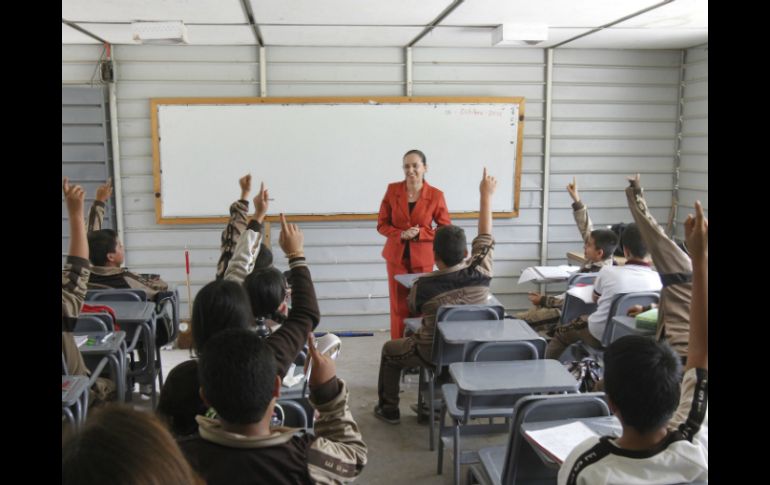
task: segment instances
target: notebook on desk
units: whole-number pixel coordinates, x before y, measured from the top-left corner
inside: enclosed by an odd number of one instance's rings
[[[80,347],[87,342],[89,336],[85,335],[76,335],[74,336],[75,342],[78,348]]]
[[[566,280],[575,272],[580,268],[577,266],[562,265],[558,266],[539,266],[529,267],[523,270],[517,283],[521,284],[529,281],[544,282],[553,282]]]
[[[583,423],[579,421],[553,427],[532,431],[524,431],[524,433],[534,445],[555,462],[559,464],[563,463],[566,458],[574,448],[587,439],[598,435]]]

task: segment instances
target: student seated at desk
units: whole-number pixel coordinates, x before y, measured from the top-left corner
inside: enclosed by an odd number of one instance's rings
[[[80,185],[69,185],[68,178],[64,177],[62,187],[68,212],[70,229],[70,242],[67,259],[62,270],[62,351],[69,375],[89,376],[90,372],[86,366],[72,334],[86,295],[86,286],[90,273],[90,266],[85,224],[83,218],[85,191]],[[89,392],[89,405],[96,404],[115,397],[115,383],[108,379],[99,377],[95,381]]]
[[[589,315],[582,315],[566,325],[555,327],[553,338],[549,342],[544,356],[548,359],[559,359],[562,353],[570,344],[581,341],[595,348],[602,348],[601,341],[614,296],[625,293],[655,291],[660,290],[661,284],[658,274],[650,268],[650,263],[646,261],[647,249],[636,224],[632,223],[627,226],[621,236],[621,242],[627,262],[624,266],[605,266],[598,274],[594,284],[593,300],[598,304],[596,310]]]
[[[690,215],[685,223],[686,241],[692,257],[692,302],[690,309],[689,355],[683,378],[678,357],[669,345],[641,336],[622,337],[610,345],[605,354],[605,387],[610,408],[623,425],[623,433],[619,439],[591,437],[576,447],[565,460],[558,474],[558,485],[593,485],[634,483],[669,484],[696,481],[708,481],[708,221],[704,218],[701,203],[696,202],[696,217]]]
[[[421,327],[411,336],[387,341],[382,348],[378,385],[378,402],[373,411],[377,418],[391,424],[398,424],[400,420],[399,399],[399,386],[401,369],[419,366],[430,366],[433,337],[437,310],[441,305],[456,304],[484,304],[487,300],[492,274],[492,259],[493,249],[491,201],[497,182],[485,169],[480,185],[480,207],[477,237],[472,241],[472,257],[466,261],[467,253],[465,232],[462,228],[452,225],[441,226],[436,232],[433,243],[435,263],[439,269],[418,279],[410,290],[408,300],[410,312],[423,314]]]
[[[229,329],[216,335],[207,343],[200,361],[201,395],[217,412],[217,419],[198,416],[199,433],[179,440],[180,447],[190,463],[210,485],[229,484],[288,484],[345,483],[355,480],[367,462],[367,449],[348,405],[348,389],[343,380],[337,378],[334,361],[323,355],[314,347],[311,333],[308,340],[313,368],[309,379],[311,404],[321,413],[315,424],[315,436],[296,428],[270,427],[273,409],[280,394],[281,380],[276,374],[276,358],[266,340],[244,329]]]
[[[584,251],[587,261],[579,268],[578,273],[586,273],[597,272],[606,266],[613,266],[613,255],[618,243],[617,235],[613,231],[606,229],[594,229],[587,208],[580,198],[575,178],[573,176],[573,182],[566,187],[573,201],[573,216],[584,241]],[[515,318],[523,320],[530,324],[533,328],[545,332],[550,332],[560,320],[565,295],[549,296],[535,292],[529,292],[528,298],[535,306],[528,311],[515,314]]]
[[[91,414],[81,432],[66,435],[62,447],[62,485],[74,485],[115,483],[129,485],[161,484],[168,485],[205,485],[204,481],[193,471],[173,438],[157,419],[149,413],[133,409],[129,406],[110,404]]]
[[[264,304],[273,311],[281,301],[282,279],[278,281],[274,278],[263,278],[257,273],[246,277],[254,292],[250,297],[240,283],[226,278],[213,281],[200,290],[194,301],[191,326],[194,348],[199,354],[209,339],[227,328],[254,328],[253,308],[258,313]],[[305,343],[306,335],[320,322],[320,314],[310,272],[304,257],[303,235],[296,225],[287,224],[282,214],[282,228],[279,242],[285,254],[290,255],[289,265],[294,283],[294,296],[293,305],[284,324],[275,332],[265,339],[276,359],[276,369],[281,379]],[[178,365],[169,374],[161,391],[158,412],[176,436],[181,436],[196,432],[195,415],[204,413],[208,407],[201,400],[199,392],[198,360],[191,360]],[[260,295],[277,295],[278,297],[265,304],[260,299]]]

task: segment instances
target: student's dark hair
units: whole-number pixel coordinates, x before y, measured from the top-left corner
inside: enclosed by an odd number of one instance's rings
[[[453,225],[446,225],[440,227],[435,234],[433,246],[434,251],[444,264],[448,266],[453,266],[461,262],[464,258],[467,244],[464,230],[460,227]]]
[[[118,238],[117,232],[111,229],[101,229],[103,230],[94,231],[88,234],[89,258],[92,264],[96,266],[106,266],[108,262],[107,255],[114,252],[117,248]]]
[[[258,422],[262,419],[272,398],[277,368],[274,353],[265,340],[252,331],[241,329],[229,329],[214,336],[207,344],[199,362],[199,376],[203,394],[208,402],[222,419],[233,424],[249,424]]]
[[[603,259],[606,260],[611,258],[618,244],[618,237],[614,232],[608,229],[595,229],[590,234],[591,239],[593,237],[595,248],[603,250]]]
[[[286,297],[286,281],[281,271],[274,267],[269,267],[250,273],[245,279],[243,283],[250,304],[253,317],[258,318],[272,318],[276,313],[279,307]]]
[[[419,156],[424,166],[427,166],[427,159],[424,153],[420,150],[416,149],[412,149],[405,153],[402,159],[405,159],[408,155],[415,154]]]
[[[253,319],[250,312],[250,305],[246,294],[242,286],[236,282],[222,279],[213,281],[204,286],[197,294],[194,300],[192,312],[191,329],[194,349],[200,353],[209,339],[215,334],[227,328],[248,328],[253,325]]]
[[[627,248],[633,257],[640,258],[646,257],[648,253],[648,249],[645,244],[640,231],[636,223],[632,223],[627,225],[621,235],[621,239],[620,243],[623,248]]]
[[[258,271],[272,266],[273,262],[273,254],[271,250],[263,243],[260,244],[260,249],[254,263],[254,267],[251,272]]]
[[[133,485],[156,484],[184,485],[205,483],[193,471],[172,436],[152,413],[135,410],[126,405],[109,404],[89,414],[88,419],[80,432],[67,432],[62,445],[62,485],[83,485],[100,484]]]
[[[208,408],[202,401],[199,394],[200,385],[198,375],[198,361],[192,360],[179,364],[170,371],[165,379],[156,410],[156,414],[176,438],[195,434],[198,430],[198,425],[194,416],[205,414]]]
[[[641,434],[659,429],[667,423],[679,405],[681,374],[681,363],[679,358],[667,343],[660,343],[649,337],[643,336],[625,336],[612,343],[605,352],[604,359],[605,368],[604,377],[606,394],[618,408],[624,424],[632,427]]]

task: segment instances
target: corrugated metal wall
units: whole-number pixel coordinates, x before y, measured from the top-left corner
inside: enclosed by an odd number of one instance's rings
[[[91,86],[85,85],[68,85],[62,84],[62,176],[68,177],[71,183],[81,185],[86,189],[86,211],[94,199],[96,189],[110,174],[109,162],[110,156],[109,134],[105,93],[106,89],[100,85]],[[64,258],[69,249],[69,218],[65,203],[62,199],[62,258]],[[112,204],[108,203],[103,228],[113,228]],[[90,61],[92,68],[95,63]]]
[[[685,60],[685,84],[683,97],[681,159],[679,190],[679,209],[677,215],[676,235],[681,238],[684,234],[682,225],[688,214],[694,213],[694,202],[699,199],[707,213],[708,207],[708,45],[687,50]]]
[[[550,204],[549,263],[564,263],[565,251],[582,247],[571,217],[565,185],[575,172],[582,192],[597,224],[608,224],[629,219],[621,191],[626,174],[641,171],[656,217],[667,218],[671,197],[680,51],[601,51],[565,50],[556,52]],[[214,276],[221,226],[159,226],[154,223],[149,110],[149,98],[163,96],[257,96],[259,91],[257,50],[252,47],[208,47],[116,46],[113,51],[116,62],[118,109],[127,256],[128,265],[138,272],[158,272],[172,284],[184,285],[184,246],[191,252],[193,294]],[[495,220],[496,268],[493,290],[509,311],[527,307],[526,286],[515,285],[522,268],[539,263],[543,178],[545,51],[532,49],[474,49],[414,48],[414,96],[523,96],[527,98],[520,217],[512,220]],[[301,223],[326,329],[371,329],[388,327],[388,300],[385,265],[379,254],[385,240],[376,232],[374,221],[351,222]],[[268,96],[405,95],[404,50],[395,48],[305,48],[267,47]],[[63,63],[90,54],[96,60],[100,47],[62,46]],[[459,221],[472,238],[476,233],[475,221]],[[394,160],[393,181],[401,179],[400,160]],[[441,170],[441,161],[427,156],[432,170]],[[286,268],[282,256],[276,258],[279,268]],[[233,199],[240,194],[233,180]]]

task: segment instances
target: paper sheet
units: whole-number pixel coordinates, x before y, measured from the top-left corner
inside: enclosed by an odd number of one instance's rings
[[[554,458],[561,464],[573,449],[582,442],[593,436],[598,436],[593,431],[580,421],[576,421],[571,423],[563,425],[536,431],[526,431],[525,433],[534,440],[541,449]]]
[[[581,299],[586,303],[594,303],[593,299],[593,295],[594,285],[588,285],[584,286],[575,286],[569,289],[567,293]]]

